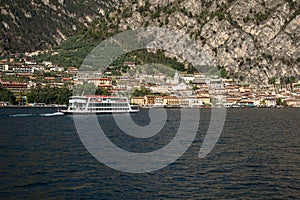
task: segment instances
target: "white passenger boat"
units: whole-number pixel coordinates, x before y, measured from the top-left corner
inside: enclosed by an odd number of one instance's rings
[[[139,111],[140,110],[136,107],[132,107],[129,103],[128,99],[125,97],[100,96],[93,95],[88,95],[84,96],[72,96],[69,101],[69,105],[67,109],[68,110],[60,110],[65,114],[89,114],[93,113],[97,114],[120,113],[135,113]]]

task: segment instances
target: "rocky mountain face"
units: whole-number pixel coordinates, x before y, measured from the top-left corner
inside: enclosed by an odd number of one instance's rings
[[[125,30],[151,26],[160,27],[183,33],[195,41],[197,45],[195,49],[201,49],[206,51],[212,59],[215,65],[225,69],[229,76],[244,83],[262,84],[268,82],[269,78],[274,77],[278,80],[283,77],[300,76],[300,0],[294,0],[195,0],[134,0],[122,1],[122,7],[117,0],[107,2],[92,0],[87,1],[81,0],[72,1],[62,0],[53,1],[45,0],[39,3],[35,0],[26,3],[19,0],[13,2],[6,0],[1,5],[1,15],[2,45],[5,50],[16,50],[33,49],[39,47],[43,48],[60,42],[73,32],[94,22],[101,13],[105,14],[99,21],[86,31],[82,31],[82,36],[77,35],[76,42],[80,44],[84,44],[83,40],[87,40],[89,44],[93,41],[85,38],[90,37],[98,39]],[[70,48],[74,42],[66,41],[64,52],[70,56]],[[169,48],[177,52],[181,52],[176,42],[170,44]],[[161,44],[173,39],[165,36],[156,44]],[[173,56],[180,60],[181,55],[172,55],[165,52],[167,56]],[[160,48],[154,44],[153,48]]]
[[[205,0],[201,1],[193,0],[150,0],[148,1],[136,1],[123,9],[123,13],[127,9],[131,10],[132,15],[126,18],[122,18],[119,25],[120,29],[134,28],[151,25],[168,28],[177,31],[183,31],[193,39],[197,41],[198,48],[205,50],[213,60],[215,64],[226,69],[229,76],[239,80],[244,83],[254,83],[259,84],[268,82],[269,78],[274,77],[279,79],[283,77],[300,76],[300,1],[294,0],[225,0],[215,1]],[[179,48],[174,41],[172,48]],[[165,42],[161,41],[157,44]]]
[[[106,13],[115,9],[117,9],[120,4],[119,0],[104,1],[92,0],[10,0],[0,0],[0,36],[1,34],[0,43],[1,52],[0,55],[6,52],[10,53],[30,51],[44,49],[60,43],[68,38],[71,34],[91,25],[99,18]]]

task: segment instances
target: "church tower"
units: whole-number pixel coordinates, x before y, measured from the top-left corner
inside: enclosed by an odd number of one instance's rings
[[[177,69],[174,76],[173,84],[179,84],[180,80],[180,79]]]

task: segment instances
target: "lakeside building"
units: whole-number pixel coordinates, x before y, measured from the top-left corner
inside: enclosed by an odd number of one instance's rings
[[[93,84],[97,87],[104,88],[108,90],[112,91],[113,89],[112,79],[107,77],[103,77],[103,76],[101,73],[97,72],[90,73],[84,72],[79,72],[81,73],[77,73],[76,76],[73,77],[73,81],[75,85],[82,85],[88,83]]]
[[[265,105],[268,107],[276,107],[276,100],[275,96],[268,96],[264,98],[265,101]]]
[[[165,96],[163,99],[163,105],[167,106],[168,107],[178,107],[180,106],[178,98],[175,96]]]
[[[191,83],[195,81],[195,79],[194,75],[190,74],[180,74],[180,77],[183,81],[184,82],[187,84]]]
[[[298,107],[299,109],[300,105],[300,98],[288,98],[290,99],[286,99],[287,105],[293,107]]]
[[[111,91],[112,87],[112,80],[109,78],[92,78],[85,80],[89,83],[90,83],[94,84],[97,87],[105,88],[106,89],[110,89]]]
[[[155,96],[153,95],[147,95],[145,96],[144,97],[145,101],[145,105],[149,106],[153,106],[155,103]]]
[[[209,105],[210,101],[210,99],[208,98],[204,98],[208,101],[203,100],[203,98],[195,96],[182,97],[170,96],[163,96],[165,97],[159,96],[150,95],[146,95],[142,97],[132,97],[130,100],[131,104],[140,105],[138,106],[147,107],[174,107],[193,108],[204,107],[205,105]]]
[[[11,89],[15,89],[26,88],[28,87],[28,83],[26,82],[9,81],[4,81],[0,80],[0,82],[3,88]]]
[[[74,67],[69,67],[66,71],[67,74],[74,75],[78,74],[78,68]]]
[[[143,97],[133,97],[130,99],[130,103],[134,105],[144,106],[145,104],[145,98]]]
[[[157,86],[150,86],[149,89],[154,93],[164,93],[166,94],[170,92],[170,88],[166,85],[159,85]]]
[[[54,66],[50,68],[50,71],[57,72],[63,72],[64,70],[64,68],[62,67]]]
[[[0,80],[0,82],[3,88],[9,89],[15,96],[17,101],[22,101],[26,100],[26,94],[30,91],[29,84],[30,83],[24,82],[8,81],[4,81]]]
[[[0,64],[0,71],[3,72],[4,72],[9,70],[9,65],[7,64]]]
[[[25,73],[30,74],[34,72],[32,66],[24,66],[20,65],[16,65],[12,67],[12,71],[16,73]]]
[[[156,96],[154,100],[154,107],[163,107],[164,106],[163,101],[163,97],[159,96]]]
[[[131,102],[143,106],[154,106],[171,105],[183,107],[202,107],[205,105],[212,105],[221,104],[227,107],[275,107],[282,103],[292,107],[300,107],[300,81],[288,84],[282,81],[276,80],[275,84],[268,84],[260,86],[246,85],[239,85],[231,79],[223,79],[215,77],[208,77],[202,73],[188,74],[175,72],[174,76],[172,77],[161,72],[155,74],[133,75],[129,73],[123,76],[111,76],[105,77],[101,72],[86,72],[80,71],[75,67],[69,67],[66,71],[51,62],[44,61],[42,66],[38,64],[31,58],[25,58],[20,60],[6,59],[0,61],[0,75],[3,75],[1,81],[2,87],[11,90],[14,94],[20,98],[26,96],[26,92],[37,85],[55,87],[63,87],[66,83],[71,89],[73,85],[89,83],[96,85],[94,86],[105,88],[118,95],[129,97],[136,88],[145,87],[153,93],[161,96],[149,95],[145,97],[133,97]],[[122,64],[132,69],[138,67],[135,62],[126,61]],[[9,80],[26,80],[26,82],[18,81],[6,81]]]
[[[135,62],[127,61],[123,63],[123,66],[128,67],[131,69],[134,69],[137,65]]]

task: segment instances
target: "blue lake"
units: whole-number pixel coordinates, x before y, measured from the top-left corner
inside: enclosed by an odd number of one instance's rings
[[[218,142],[209,155],[202,159],[198,159],[198,153],[207,130],[210,118],[210,110],[206,109],[200,110],[201,118],[197,135],[193,143],[183,156],[170,165],[160,170],[149,173],[133,174],[117,171],[102,164],[89,153],[81,141],[76,130],[72,116],[43,117],[39,114],[56,112],[53,108],[0,108],[0,115],[0,160],[0,199],[7,199],[300,199],[300,109],[228,109],[224,129]],[[178,118],[180,118],[180,110],[167,109],[168,119],[166,125],[159,134],[147,139],[137,139],[120,134],[112,117],[108,115],[97,116],[103,129],[112,142],[124,149],[135,152],[146,152],[161,148],[169,142],[174,136],[178,127]],[[144,110],[131,116],[139,125],[146,125],[149,121],[148,110]]]

